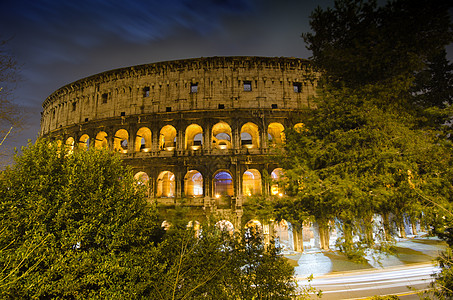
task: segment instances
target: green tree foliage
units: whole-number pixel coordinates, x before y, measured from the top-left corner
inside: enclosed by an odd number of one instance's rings
[[[249,231],[246,238],[238,233],[232,235],[205,224],[202,231],[196,231],[175,225],[167,232],[161,229],[155,210],[147,201],[145,187],[136,184],[130,171],[124,167],[119,156],[105,150],[76,151],[72,153],[57,143],[51,143],[43,139],[23,149],[23,155],[16,157],[16,164],[0,172],[0,298],[13,299],[231,299],[290,299],[296,288],[293,278],[293,269],[278,252],[277,248],[272,244],[264,246],[260,235]]]
[[[17,163],[0,174],[0,227],[2,231],[0,239],[2,279],[0,290],[3,298],[120,298],[140,292],[141,275],[144,271],[143,260],[149,258],[152,264],[155,249],[151,247],[156,236],[156,216],[146,203],[143,191],[137,188],[130,174],[122,164],[120,158],[105,151],[77,151],[70,155],[56,144],[41,140],[35,144],[23,149],[23,155],[17,157]]]
[[[444,226],[440,220],[451,207],[452,185],[451,163],[451,143],[444,139],[449,130],[445,123],[450,117],[452,68],[445,58],[445,48],[453,39],[453,29],[448,10],[452,5],[445,1],[405,0],[390,1],[379,7],[375,1],[337,0],[333,8],[317,9],[312,13],[310,23],[313,32],[302,34],[308,49],[313,51],[313,62],[322,74],[316,99],[316,108],[308,113],[304,130],[286,130],[286,156],[281,157],[286,171],[287,193],[295,197],[279,203],[292,218],[307,215],[318,222],[321,236],[325,235],[333,219],[340,220],[343,234],[340,241],[340,248],[351,256],[363,254],[363,250],[373,245],[379,234],[372,232],[372,218],[381,214],[385,231],[380,238],[387,241],[397,228],[404,237],[404,218],[415,220],[424,218],[437,228]],[[353,243],[353,236],[360,237],[360,243]],[[328,239],[320,237],[324,248]]]
[[[0,40],[0,155],[4,157],[7,153],[4,143],[7,137],[11,138],[11,131],[18,132],[24,125],[23,113],[22,109],[13,101],[12,94],[18,79],[18,64],[13,55],[8,51],[7,44],[8,41],[4,41]]]
[[[374,85],[372,90],[333,89],[320,91],[316,108],[305,122],[305,129],[286,130],[286,156],[282,156],[282,163],[286,171],[287,183],[287,192],[291,197],[278,204],[284,207],[289,215],[295,218],[303,212],[312,217],[326,231],[330,221],[336,219],[341,221],[343,234],[340,246],[345,252],[352,255],[358,251],[363,255],[363,250],[373,245],[380,236],[373,236],[373,218],[376,214],[383,216],[385,231],[380,240],[388,240],[397,228],[404,234],[404,217],[409,217],[413,220],[419,220],[423,211],[426,218],[434,216],[434,212],[444,215],[444,211],[432,204],[435,202],[449,209],[449,199],[453,190],[449,169],[452,162],[451,145],[448,141],[442,140],[433,132],[410,127],[412,117],[400,110],[380,108],[381,99],[386,96],[391,96],[386,89],[377,92]],[[360,242],[352,243],[352,235],[360,236]]]
[[[449,9],[451,5],[448,1],[436,0],[399,0],[389,1],[383,6],[378,6],[375,0],[368,1],[358,0],[336,0],[333,8],[322,9],[318,7],[310,16],[310,25],[313,32],[302,35],[313,55],[313,62],[334,82],[353,88],[369,84],[383,83],[396,78],[412,76],[418,71],[425,69],[426,63],[443,52],[445,46],[453,41],[452,34],[453,28],[449,18]]]
[[[264,245],[261,236],[255,232],[235,233],[220,230],[214,227],[204,226],[201,231],[172,229],[166,236],[164,241],[161,245],[159,261],[165,266],[165,270],[160,278],[153,285],[156,299],[291,299],[297,289],[293,277],[294,270],[283,257],[279,255],[279,250],[274,244]]]

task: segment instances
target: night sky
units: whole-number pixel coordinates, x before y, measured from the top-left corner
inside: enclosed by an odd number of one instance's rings
[[[302,32],[309,31],[308,17],[316,6],[333,6],[333,0],[306,1],[298,0],[128,0],[1,0],[0,19],[0,40],[9,40],[7,46],[22,67],[20,73],[21,79],[14,93],[16,102],[26,107],[28,114],[28,128],[8,139],[7,147],[25,145],[28,139],[36,139],[39,129],[41,104],[51,93],[62,86],[82,78],[108,70],[146,63],[187,58],[217,56],[280,56],[308,58],[310,54],[300,36]]]

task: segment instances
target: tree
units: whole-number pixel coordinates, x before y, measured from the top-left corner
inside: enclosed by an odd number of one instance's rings
[[[445,122],[449,117],[451,67],[445,60],[444,47],[452,41],[453,32],[448,13],[449,4],[442,1],[418,1],[396,0],[378,8],[376,1],[344,0],[335,2],[334,8],[317,9],[312,13],[310,23],[313,32],[302,34],[308,49],[313,51],[313,61],[322,73],[315,108],[308,113],[304,130],[286,130],[286,154],[281,160],[286,169],[287,184],[294,197],[282,204],[289,213],[302,210],[320,224],[320,235],[326,235],[329,220],[340,219],[343,233],[339,247],[352,256],[364,254],[363,250],[372,246],[377,236],[372,230],[372,220],[381,215],[385,233],[382,240],[388,240],[396,228],[404,237],[404,218],[415,220],[421,217],[437,219],[449,209],[452,190],[451,179],[451,145],[439,129],[445,130]],[[361,243],[352,243],[353,235],[360,237]]]
[[[396,228],[404,236],[404,217],[410,217],[414,220],[418,220],[421,212],[425,210],[425,217],[431,216],[428,211],[444,214],[439,209],[427,210],[434,205],[426,199],[435,199],[442,205],[448,208],[452,190],[451,175],[447,170],[452,161],[451,144],[447,141],[441,140],[435,133],[410,127],[412,117],[397,110],[384,110],[378,106],[384,95],[344,88],[321,91],[317,99],[317,107],[305,121],[304,130],[286,130],[285,156],[281,158],[282,165],[286,170],[290,197],[282,204],[289,213],[293,210],[313,217],[319,223],[321,236],[326,231],[329,221],[337,219],[341,221],[343,235],[340,247],[347,253],[352,255],[374,245],[379,236],[373,235],[373,219],[378,215],[382,215],[386,234],[380,238],[384,241],[389,239]],[[361,238],[359,243],[352,243],[353,234]],[[329,248],[325,243],[322,248]]]
[[[265,246],[260,235],[249,232],[246,237],[238,233],[231,235],[207,224],[199,231],[175,225],[167,232],[162,229],[154,206],[147,202],[143,186],[136,184],[131,173],[123,164],[118,155],[102,149],[94,149],[87,151],[66,149],[61,143],[40,139],[23,150],[23,154],[16,157],[16,163],[0,172],[0,297],[25,299],[36,298],[93,299],[202,299],[211,298],[226,299],[237,298],[290,299],[296,290],[293,277],[293,269],[278,252],[273,244]]]
[[[0,41],[0,148],[0,155],[5,154],[4,147],[4,142],[14,128],[15,131],[22,127],[23,123],[23,113],[19,106],[12,101],[12,92],[18,77],[17,75],[18,69],[18,64],[14,57],[9,53],[6,47],[8,41]]]
[[[192,229],[170,229],[160,247],[160,263],[166,267],[160,278],[152,285],[157,299],[292,299],[296,290],[296,286],[293,277],[294,270],[283,257],[279,255],[279,250],[274,244],[264,245],[262,238],[257,232],[235,233],[224,231],[206,224],[200,231]]]
[[[442,53],[447,45],[453,41],[453,29],[449,15],[449,10],[452,6],[448,1],[436,0],[431,1],[423,0],[399,0],[389,1],[383,6],[378,6],[375,0],[368,1],[360,0],[336,0],[333,8],[322,9],[318,7],[310,16],[310,25],[313,32],[302,34],[308,49],[312,51],[314,64],[323,71],[330,82],[353,88],[370,84],[383,84],[389,80],[393,81],[399,77],[407,78],[413,76],[418,72],[425,69],[428,62]]]
[[[144,270],[143,261],[148,259],[147,268],[153,263],[155,249],[153,245],[159,232],[155,213],[147,203],[143,191],[134,183],[132,175],[122,164],[119,157],[106,151],[75,151],[72,155],[56,143],[50,143],[43,139],[23,149],[23,155],[16,157],[16,164],[0,174],[0,227],[2,231],[0,238],[0,247],[2,251],[0,265],[5,275],[0,290],[3,298],[129,298],[128,295],[140,294]]]

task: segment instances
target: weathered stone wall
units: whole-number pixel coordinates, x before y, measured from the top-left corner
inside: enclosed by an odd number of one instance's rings
[[[136,66],[109,71],[82,79],[58,89],[44,101],[41,129],[43,135],[65,126],[121,116],[160,113],[171,111],[216,110],[223,106],[226,109],[268,109],[275,107],[282,109],[301,109],[309,106],[309,95],[313,94],[316,75],[306,60],[289,58],[237,57],[215,57],[181,60]],[[251,84],[251,91],[244,91],[244,84]],[[294,84],[300,85],[300,92],[294,93]],[[191,92],[191,86],[197,84],[197,92]]]
[[[150,198],[164,207],[183,205],[192,207],[197,214],[212,212],[228,217],[236,226],[241,223],[242,208],[249,195],[268,195],[277,193],[266,177],[279,167],[268,158],[284,137],[283,130],[304,122],[304,112],[311,107],[310,98],[314,94],[317,76],[306,60],[290,58],[235,57],[215,57],[181,60],[136,66],[109,71],[82,79],[58,89],[44,101],[40,134],[60,139],[71,148],[104,147],[120,153],[126,164],[130,165],[138,176],[145,175]],[[223,186],[225,178],[216,178],[220,174],[232,177],[228,187]],[[202,177],[202,182],[194,183],[193,173],[198,173],[197,178]]]

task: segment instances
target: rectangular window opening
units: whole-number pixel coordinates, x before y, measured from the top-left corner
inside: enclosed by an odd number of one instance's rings
[[[171,107],[166,107],[166,112],[171,112]]]
[[[121,112],[120,116],[125,116],[125,112]]]
[[[244,91],[248,91],[246,92],[252,91],[252,88],[251,81],[244,81],[244,86],[243,84],[244,88]]]
[[[78,103],[74,102],[72,104],[72,111],[76,111],[76,104]]]
[[[103,93],[102,96],[102,103],[107,103],[108,97],[108,93]]]
[[[218,104],[218,109],[224,109],[225,108],[224,104]]]
[[[144,97],[149,97],[150,95],[150,87],[148,86],[143,88]]]
[[[294,82],[293,84],[293,88],[295,93],[301,93],[302,88],[302,84],[299,82]]]
[[[191,83],[191,86],[190,93],[197,93],[198,91],[198,83]]]
[[[88,122],[89,119],[87,118],[85,118],[85,122]]]
[[[273,104],[271,105],[272,109],[277,109],[278,107],[278,105],[277,104]]]

